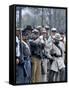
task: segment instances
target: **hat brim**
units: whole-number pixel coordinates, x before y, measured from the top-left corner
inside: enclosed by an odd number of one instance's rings
[[[61,38],[57,39],[59,38],[54,38],[52,39],[61,41],[63,39]]]
[[[57,32],[54,30],[52,31],[50,32]]]

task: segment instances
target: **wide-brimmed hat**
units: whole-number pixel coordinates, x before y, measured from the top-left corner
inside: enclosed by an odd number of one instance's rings
[[[20,28],[16,28],[16,31],[20,31]]]
[[[56,32],[58,30],[55,28],[51,28],[51,29],[52,32]]]
[[[64,35],[64,32],[60,32],[61,35]]]
[[[59,40],[59,41],[63,39],[62,38],[60,34],[58,33],[56,33],[54,37],[54,39]]]
[[[27,36],[28,34],[24,29],[22,32],[22,36]]]
[[[23,30],[27,30],[32,31],[33,29],[31,25],[27,25],[25,29]]]
[[[24,29],[22,28],[17,28],[16,26],[16,31],[22,31]]]
[[[39,30],[43,27],[41,26],[37,26],[36,29]]]
[[[45,27],[46,30],[50,30],[50,28],[47,24]]]
[[[36,29],[32,30],[32,33],[36,33],[40,32]]]

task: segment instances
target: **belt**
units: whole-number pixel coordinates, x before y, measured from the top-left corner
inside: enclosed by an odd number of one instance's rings
[[[61,57],[63,56],[61,56],[54,56],[58,58]]]
[[[41,59],[41,56],[39,55],[34,55],[32,56],[40,59]]]
[[[30,58],[28,57],[24,57],[24,60],[30,60]]]

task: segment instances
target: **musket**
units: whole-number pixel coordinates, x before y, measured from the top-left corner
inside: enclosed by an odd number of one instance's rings
[[[20,6],[19,11],[19,22],[20,34],[20,51],[23,55],[23,45],[21,44],[22,40],[22,31],[21,26],[22,28],[22,21],[21,23],[22,17],[21,12],[22,14],[22,8]],[[20,58],[22,61],[24,57],[22,57],[24,56],[20,54]]]

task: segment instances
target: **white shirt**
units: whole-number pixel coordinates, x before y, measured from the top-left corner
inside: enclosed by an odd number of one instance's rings
[[[53,56],[54,60],[51,66],[51,70],[58,72],[58,70],[63,69],[61,68],[65,68],[64,59],[64,48],[61,43],[60,41],[59,46],[61,47],[63,55],[61,56],[63,57],[54,57]],[[61,55],[61,52],[59,48],[54,44],[53,43],[53,48],[54,52],[58,55]]]
[[[20,49],[19,40],[17,36],[16,37],[16,44],[17,42],[16,51],[16,56],[19,57],[20,55]]]

